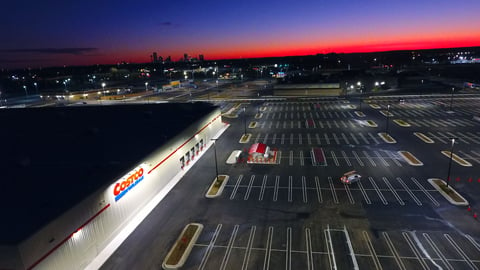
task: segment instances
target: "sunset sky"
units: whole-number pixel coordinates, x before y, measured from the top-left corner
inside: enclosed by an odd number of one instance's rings
[[[210,0],[201,1],[183,0],[166,1],[82,0],[61,1],[57,0],[19,0],[2,3],[0,15],[0,68],[29,67],[33,68],[62,65],[112,64],[123,61],[132,62],[148,62],[153,51],[160,56],[170,56],[176,61],[186,53],[195,57],[202,53],[208,59],[243,58],[274,56],[303,55],[334,52],[366,52],[392,50],[480,46],[480,0],[376,0],[350,1],[342,0],[270,1],[244,0],[240,1]]]

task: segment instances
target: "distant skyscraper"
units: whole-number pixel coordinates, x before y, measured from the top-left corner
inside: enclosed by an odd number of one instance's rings
[[[202,62],[204,61],[204,56],[205,55],[201,54],[199,56],[199,61]]]
[[[157,63],[158,59],[157,52],[153,52],[152,57],[152,61],[153,63]]]

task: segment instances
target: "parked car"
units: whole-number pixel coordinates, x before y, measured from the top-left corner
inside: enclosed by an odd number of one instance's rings
[[[344,174],[340,179],[341,182],[345,184],[350,184],[358,181],[361,180],[361,175],[360,175],[355,171],[345,172]]]

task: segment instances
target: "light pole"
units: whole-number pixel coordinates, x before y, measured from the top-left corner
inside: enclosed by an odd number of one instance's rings
[[[216,178],[218,181],[218,169],[217,160],[216,145],[216,140],[218,139],[211,139],[211,141],[213,141],[214,148],[214,152],[215,166]]]
[[[390,105],[391,104],[387,105],[386,121],[386,128],[385,133],[388,134],[389,124],[389,120],[390,112],[389,114]]]
[[[36,82],[32,83],[34,84],[36,90],[36,94],[38,94],[38,86]]]
[[[148,91],[148,82],[145,82],[145,91]]]
[[[452,87],[451,95],[450,104],[450,111],[452,111],[453,99],[454,91],[454,87]]]
[[[24,90],[26,95],[26,98],[28,98],[27,86],[25,85],[23,85]]]
[[[105,82],[102,82],[101,87],[102,85],[102,94],[100,97],[100,103],[102,99],[102,96],[104,96],[105,92],[105,88],[106,84]]]
[[[448,169],[447,184],[447,188],[448,188],[450,180],[451,164],[452,163],[453,151],[455,140],[455,138],[451,138],[451,143],[450,156]]]

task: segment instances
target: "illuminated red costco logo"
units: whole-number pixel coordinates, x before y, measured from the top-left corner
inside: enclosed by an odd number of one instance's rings
[[[125,180],[117,182],[114,186],[113,191],[113,193],[115,197],[115,201],[117,201],[122,198],[125,194],[133,188],[144,179],[144,172],[143,168],[140,167],[140,168],[128,176]]]

